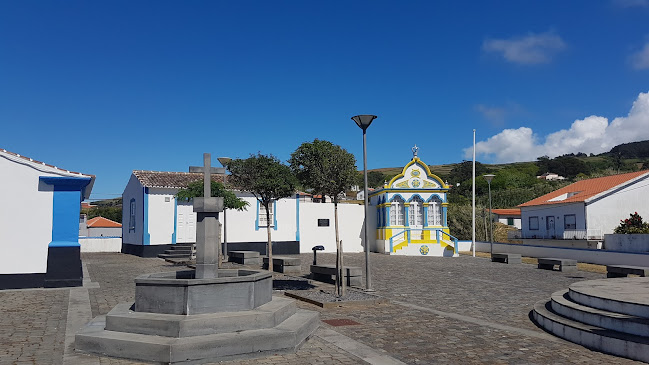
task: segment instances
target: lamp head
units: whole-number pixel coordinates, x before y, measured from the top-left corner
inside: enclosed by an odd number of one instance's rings
[[[351,118],[351,119],[355,121],[356,123],[361,129],[366,130],[377,116],[375,115],[358,115]]]
[[[496,175],[490,174],[487,174],[483,175],[483,176],[488,183],[490,184],[490,183],[495,176]]]

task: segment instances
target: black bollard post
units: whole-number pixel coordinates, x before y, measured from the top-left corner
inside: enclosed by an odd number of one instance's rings
[[[321,251],[324,250],[324,246],[320,245],[316,246],[315,245],[312,249],[314,254],[313,262],[313,265],[317,265],[317,259],[316,255],[317,251]]]

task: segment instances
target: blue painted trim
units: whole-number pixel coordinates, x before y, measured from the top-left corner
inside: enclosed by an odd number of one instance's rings
[[[177,200],[174,196],[173,201],[174,199],[174,230],[171,238],[171,242],[172,244],[176,244],[177,242],[177,227],[178,229],[177,223],[178,225],[177,218]]]
[[[387,206],[386,207],[386,211],[387,215],[386,218],[385,227],[389,227],[391,224],[391,218],[390,214],[391,206],[389,205]]]
[[[51,247],[79,247],[79,225],[80,203],[83,198],[83,189],[91,182],[90,178],[67,177],[53,176],[40,176],[39,180],[46,184],[53,186],[52,221],[52,239],[48,246]]]
[[[149,218],[148,209],[149,211],[149,190],[146,186],[145,188],[144,195],[143,210],[144,208],[143,215],[143,245],[150,245],[150,241],[149,224],[148,220]]]
[[[442,207],[442,211],[443,217],[442,216],[443,222],[443,227],[447,227],[448,226],[447,221],[447,207]]]
[[[411,202],[415,197],[419,197],[419,199],[420,199],[422,203],[426,201],[418,194],[416,193],[414,194],[413,194],[407,202]]]
[[[296,194],[296,241],[300,242],[300,203],[299,194]]]
[[[273,203],[273,228],[276,232],[278,228],[277,225],[277,203],[276,199]]]
[[[256,209],[256,214],[255,227],[255,231],[258,231],[259,229],[259,221],[260,205],[259,200],[257,200]]]
[[[404,197],[400,195],[402,194],[394,194],[392,198],[390,199],[390,203],[392,203],[396,197],[400,197],[401,198],[403,202],[407,202],[406,199],[402,198]]]
[[[426,202],[430,202],[432,201],[434,197],[438,197],[440,201],[440,202],[444,203],[448,202],[446,200],[446,195],[445,193],[443,197],[438,194],[431,194],[431,195]]]
[[[405,227],[409,227],[409,206],[405,206],[404,221],[404,225]]]
[[[428,227],[428,212],[429,208],[428,206],[424,206],[423,208],[424,214],[423,225],[424,227]]]

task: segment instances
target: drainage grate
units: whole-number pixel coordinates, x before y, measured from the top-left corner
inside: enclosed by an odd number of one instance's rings
[[[322,321],[332,326],[344,326],[355,325],[359,325],[361,324],[357,322],[352,320],[346,319],[332,319],[328,320],[324,320]]]

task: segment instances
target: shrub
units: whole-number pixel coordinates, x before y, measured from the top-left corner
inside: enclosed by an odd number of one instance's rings
[[[622,220],[619,226],[615,228],[614,233],[619,234],[649,234],[649,223],[643,222],[642,217],[636,212],[632,213],[634,214],[630,214],[630,218]]]

